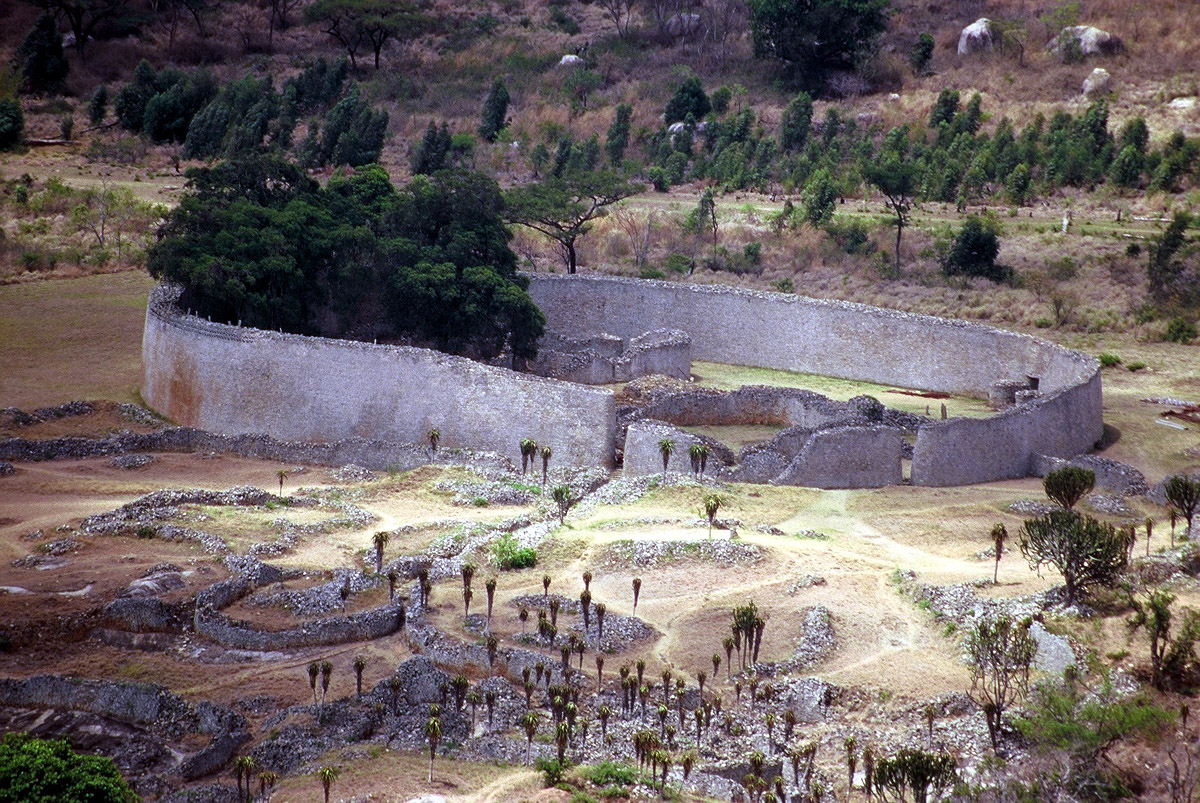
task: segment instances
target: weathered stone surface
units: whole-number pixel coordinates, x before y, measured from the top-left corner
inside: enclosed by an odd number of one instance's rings
[[[1108,71],[1102,68],[1095,68],[1084,81],[1082,87],[1082,93],[1086,96],[1108,94],[1111,89],[1111,76]]]
[[[1068,639],[1049,633],[1041,623],[1034,621],[1031,625],[1029,631],[1037,645],[1034,662],[1037,669],[1045,673],[1061,677],[1062,673],[1069,667],[1076,664],[1076,657]]]
[[[567,54],[562,57],[558,63],[558,67],[570,67],[574,68],[581,67],[585,65],[584,59],[577,55],[573,54]]]
[[[995,35],[992,23],[988,18],[981,18],[962,29],[958,42],[957,51],[960,56],[969,55],[974,53],[992,51],[995,45]]]
[[[902,481],[902,440],[899,432],[890,428],[878,426],[874,427],[849,427],[819,430],[810,437],[798,455],[775,481],[779,484],[796,485],[824,488],[854,488],[877,487],[898,484]]]
[[[1045,46],[1047,50],[1063,58],[1075,53],[1083,56],[1104,55],[1113,55],[1124,51],[1124,44],[1120,37],[1093,26],[1085,25],[1078,25],[1065,28]]]

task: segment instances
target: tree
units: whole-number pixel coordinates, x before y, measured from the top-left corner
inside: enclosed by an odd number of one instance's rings
[[[703,504],[703,510],[708,522],[708,535],[711,540],[712,534],[712,528],[715,522],[716,516],[722,505],[720,497],[716,494],[709,494],[704,497]]]
[[[804,212],[805,220],[815,227],[823,226],[831,220],[839,195],[839,189],[827,168],[820,168],[813,173],[806,184],[803,193]]]
[[[973,701],[983,709],[993,750],[998,750],[1000,732],[1004,714],[1011,705],[1025,695],[1028,689],[1030,671],[1036,651],[1036,643],[1029,632],[1029,621],[1017,622],[1006,614],[992,619],[981,620],[973,628],[967,638],[967,650],[972,666],[972,685],[969,693]]]
[[[88,118],[91,125],[96,126],[103,124],[107,111],[109,96],[107,85],[101,84],[94,91],[89,100],[88,111]]]
[[[376,570],[377,574],[382,574],[383,555],[384,549],[390,540],[390,534],[383,531],[374,533],[372,540],[375,551],[376,563]]]
[[[569,486],[563,485],[559,485],[554,488],[551,493],[552,499],[555,504],[558,516],[561,524],[565,523],[565,516],[579,499],[573,497]]]
[[[633,107],[628,104],[619,104],[615,110],[613,120],[606,134],[605,148],[610,164],[616,168],[622,161],[629,142]]]
[[[304,9],[305,20],[322,26],[322,30],[345,48],[353,69],[357,70],[357,55],[362,48],[369,48],[374,56],[374,68],[378,71],[381,52],[386,44],[393,39],[418,35],[429,23],[429,19],[412,3],[389,0],[318,0]]]
[[[909,61],[914,73],[918,75],[924,75],[935,50],[935,40],[929,32],[922,32],[909,52]]]
[[[11,732],[0,738],[0,803],[132,803],[139,800],[122,776],[111,758],[75,753],[66,739],[48,740],[34,738],[25,733]]]
[[[317,770],[316,774],[321,783],[324,795],[324,803],[329,803],[330,798],[331,788],[334,782],[340,775],[340,769],[333,766],[323,766]]]
[[[553,453],[551,446],[546,445],[541,447],[540,454],[542,461],[542,485],[544,490],[548,480],[548,466]]]
[[[806,92],[800,92],[787,106],[782,117],[780,129],[780,145],[782,150],[790,152],[801,150],[806,146],[811,128],[811,124],[813,109],[813,102],[811,96]]]
[[[428,783],[433,784],[433,775],[434,763],[437,747],[442,735],[443,731],[442,723],[439,714],[432,712],[425,725],[424,732],[426,738],[429,744],[429,753],[430,757],[429,764]]]
[[[15,98],[2,98],[0,102],[0,151],[8,150],[20,144],[23,138],[24,130],[24,118],[20,104]]]
[[[669,125],[673,123],[684,121],[690,114],[695,121],[703,120],[711,110],[711,103],[698,76],[693,75],[685,78],[667,104],[664,113],[664,122]]]
[[[361,699],[362,693],[362,676],[368,661],[365,656],[360,655],[355,657],[353,664],[356,680],[356,698]]]
[[[510,96],[501,78],[497,77],[493,82],[490,90],[483,104],[478,132],[479,136],[486,141],[494,142],[501,130],[505,127],[508,107]]]
[[[599,4],[605,13],[612,21],[620,38],[624,39],[628,38],[634,8],[639,0],[600,0]]]
[[[1200,479],[1181,474],[1170,477],[1164,482],[1164,490],[1167,501],[1172,510],[1183,517],[1187,523],[1187,534],[1194,535],[1192,528],[1193,522],[1197,509],[1200,505]]]
[[[894,212],[896,229],[895,268],[899,272],[901,257],[901,241],[903,228],[908,224],[912,200],[918,191],[919,165],[907,153],[906,142],[904,147],[886,151],[864,166],[864,177],[883,194],[890,209]]]
[[[519,722],[525,733],[527,740],[527,751],[526,760],[527,764],[531,762],[531,753],[532,741],[536,735],[540,719],[538,712],[532,709],[528,709],[521,717]]]
[[[667,473],[670,458],[675,449],[676,444],[671,438],[664,438],[658,441],[657,446],[661,456],[663,465],[663,474]]]
[[[633,609],[636,610],[640,595],[640,591],[642,586],[642,581],[640,577],[636,577],[632,579],[633,603]]]
[[[701,194],[697,205],[688,215],[684,224],[684,229],[700,238],[706,234],[711,234],[714,248],[717,244],[719,235],[719,225],[714,194],[711,188],[705,188]]]
[[[982,218],[977,215],[970,215],[957,235],[942,264],[944,274],[948,276],[962,275],[974,277],[981,277],[998,282],[1011,278],[1011,269],[995,263],[1000,249],[999,236],[999,224],[992,218]]]
[[[883,800],[906,801],[910,794],[914,803],[927,803],[932,789],[934,799],[940,798],[942,790],[953,785],[957,779],[955,761],[949,754],[928,752],[919,749],[903,748],[894,756],[880,759],[874,764],[873,773],[874,787]]]
[[[53,15],[46,13],[40,15],[18,49],[16,60],[21,67],[27,90],[34,94],[55,94],[60,93],[69,70],[69,65],[63,53],[63,42]]]
[[[1125,568],[1127,560],[1125,544],[1113,525],[1101,522],[1070,510],[1053,510],[1044,515],[1024,522],[1020,534],[1020,549],[1032,569],[1038,569],[1044,565],[1052,565],[1063,575],[1067,605],[1074,604],[1079,594],[1092,586],[1111,585]]]
[[[990,534],[993,541],[993,547],[995,559],[994,572],[994,584],[998,584],[998,569],[1003,553],[1006,539],[1008,535],[1007,530],[1003,523],[998,523],[993,526]]]
[[[1070,465],[1048,472],[1043,481],[1044,490],[1048,498],[1057,503],[1065,509],[1072,510],[1079,500],[1093,489],[1095,482],[1095,473],[1090,470]]]
[[[508,222],[526,226],[550,238],[558,245],[569,274],[575,274],[577,269],[576,241],[590,231],[594,220],[604,215],[609,206],[640,191],[641,185],[628,181],[623,175],[610,170],[600,170],[595,172],[575,173],[558,178],[552,177],[540,182],[517,187],[505,193],[505,214]]]
[[[852,69],[864,53],[870,52],[880,34],[884,32],[891,9],[891,0],[749,0],[752,45],[755,57],[773,59],[782,65],[785,79],[810,89],[819,88],[827,71],[834,69]]]
[[[92,35],[101,26],[128,16],[133,13],[123,0],[32,0],[33,4],[43,8],[48,15],[65,18],[74,36],[75,47],[81,59],[86,60],[85,45]]]
[[[1200,635],[1200,615],[1193,611],[1188,611],[1180,628],[1171,633],[1172,614],[1171,606],[1176,597],[1162,590],[1149,590],[1143,598],[1139,598],[1126,588],[1126,602],[1133,611],[1133,616],[1127,622],[1131,633],[1144,629],[1149,639],[1151,666],[1151,683],[1157,690],[1164,691],[1170,686],[1186,684],[1194,679],[1196,655],[1195,644]]]

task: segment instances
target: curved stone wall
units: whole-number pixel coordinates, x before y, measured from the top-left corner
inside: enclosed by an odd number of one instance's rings
[[[601,277],[531,274],[529,292],[548,317],[548,329],[586,338],[606,333],[629,339],[651,330],[674,329],[690,335],[693,359],[788,370],[987,398],[997,386],[1036,387],[1037,394],[1022,393],[1023,403],[990,418],[927,422],[918,432],[912,467],[914,485],[956,485],[1029,475],[1035,454],[1069,458],[1089,450],[1103,434],[1100,368],[1094,359],[1043,340],[972,323],[909,314],[861,305],[725,287]],[[517,458],[519,438],[531,437],[554,448],[556,463],[571,465],[612,465],[616,428],[614,400],[610,391],[516,373],[428,350],[282,334],[211,323],[177,311],[170,290],[159,288],[150,298],[143,344],[143,397],[150,406],[178,423],[227,434],[260,433],[286,440],[325,442],[349,438],[423,443],[430,428],[439,428],[444,446],[494,451]]]
[[[155,288],[147,310],[143,342],[143,398],[150,407],[179,424],[228,435],[259,433],[287,441],[327,442],[353,438],[423,444],[431,427],[440,429],[442,447],[498,452],[519,459],[519,440],[527,436],[553,448],[555,462],[561,465],[611,465],[615,427],[615,405],[610,391],[526,375],[430,350],[277,333],[210,322],[178,311],[171,288]]]
[[[1021,405],[989,418],[929,422],[919,430],[912,466],[912,482],[922,485],[956,485],[1029,475],[1034,454],[1068,457],[1090,450],[1103,434],[1101,382],[1097,360],[1037,338],[972,323],[917,315],[856,304],[719,286],[612,278],[530,274],[530,294],[547,316],[548,328],[584,336],[607,332],[622,338],[655,328],[680,329],[692,337],[692,359],[788,370],[986,398],[996,384],[1009,382],[1027,386],[1036,380],[1038,395]]]

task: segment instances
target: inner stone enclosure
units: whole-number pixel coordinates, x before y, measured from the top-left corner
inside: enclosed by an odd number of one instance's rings
[[[1029,475],[1044,456],[1069,458],[1090,450],[1103,434],[1101,381],[1097,360],[1040,339],[979,325],[858,305],[718,286],[612,278],[530,274],[530,295],[547,316],[548,334],[528,372],[517,372],[423,349],[304,337],[211,323],[178,311],[171,288],[157,289],[148,308],[143,348],[145,400],[175,422],[224,434],[258,433],[283,440],[326,442],[353,438],[419,444],[437,427],[443,447],[496,452],[517,460],[521,438],[552,446],[557,465],[623,465],[627,474],[662,471],[661,440],[675,441],[675,470],[687,470],[689,445],[699,439],[710,445],[710,472],[729,479],[831,488],[875,487],[904,481],[903,460],[910,457],[912,484],[936,486],[967,484]],[[633,401],[601,386],[655,373],[687,380],[693,360],[791,371],[987,399],[999,410],[989,417],[941,420],[889,410],[867,396],[840,403],[808,391],[769,386],[722,392],[683,386],[661,388]],[[762,423],[781,428],[768,441],[733,450],[680,427]]]

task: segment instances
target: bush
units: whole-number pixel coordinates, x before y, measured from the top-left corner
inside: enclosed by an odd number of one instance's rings
[[[1141,361],[1137,361],[1127,364],[1127,370],[1131,372],[1137,372],[1146,368],[1147,364]]]
[[[1168,325],[1164,336],[1166,341],[1184,344],[1189,343],[1197,338],[1197,328],[1194,324],[1181,317],[1176,317],[1171,320]]]
[[[57,801],[61,803],[129,803],[138,799],[124,779],[111,758],[75,753],[65,739],[55,740],[35,739],[24,733],[8,733],[0,743],[0,803],[25,803],[29,801]]]
[[[972,215],[967,219],[955,240],[950,250],[943,260],[943,272],[948,276],[961,275],[986,278],[997,282],[1012,280],[1012,268],[995,264],[999,249],[998,225],[994,220]]]
[[[711,103],[703,88],[700,78],[694,76],[690,76],[684,80],[666,106],[664,114],[664,122],[669,125],[673,123],[684,121],[690,115],[697,121],[703,120],[711,110]]]
[[[920,75],[924,74],[933,55],[935,47],[935,40],[929,32],[922,32],[909,52],[909,61],[915,74]]]
[[[0,99],[0,151],[11,149],[22,141],[24,132],[24,118],[20,105],[14,98]]]
[[[684,274],[688,273],[691,269],[691,262],[687,256],[677,252],[673,252],[667,256],[663,263],[663,268],[673,273]]]
[[[1121,364],[1122,360],[1119,356],[1114,354],[1105,352],[1098,355],[1098,359],[1103,369],[1104,368],[1111,368]]]
[[[629,764],[610,761],[604,761],[593,765],[587,765],[579,768],[578,773],[580,777],[599,787],[606,787],[615,786],[630,787],[638,782],[638,771]]]
[[[868,254],[872,253],[875,248],[874,242],[870,239],[867,225],[859,220],[851,220],[842,224],[832,220],[826,227],[826,231],[842,250],[851,255]]]
[[[511,534],[507,534],[492,545],[493,560],[501,569],[517,570],[536,566],[537,553],[533,547],[521,547],[516,539]]]
[[[545,786],[550,787],[557,787],[562,781],[564,775],[571,765],[566,761],[560,762],[556,759],[539,758],[535,763],[536,769],[543,774]]]

